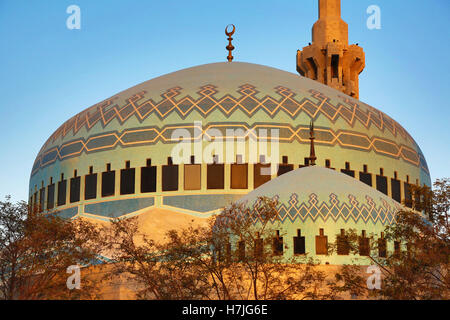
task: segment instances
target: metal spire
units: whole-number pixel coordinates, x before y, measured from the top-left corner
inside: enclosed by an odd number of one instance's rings
[[[317,159],[315,154],[314,141],[315,137],[314,136],[314,125],[312,120],[311,119],[310,126],[310,137],[309,139],[311,140],[310,149],[309,165],[313,166],[316,164],[315,161]]]
[[[229,43],[227,47],[226,45],[226,49],[230,52],[229,53],[227,57],[229,63],[230,62],[233,60],[232,52],[235,48],[232,44],[232,42],[233,38],[231,37],[234,33],[235,31],[235,27],[232,23],[225,28],[225,33],[228,37],[228,39]],[[231,25],[232,26],[232,30],[230,31],[228,31],[228,29]]]

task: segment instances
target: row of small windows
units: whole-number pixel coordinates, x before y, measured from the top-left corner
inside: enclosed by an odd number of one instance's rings
[[[319,228],[319,235],[315,235],[315,255],[328,255],[328,236],[324,235],[324,230]],[[344,229],[341,229],[341,233],[336,236],[336,250],[337,255],[350,255],[350,246]],[[307,250],[305,242],[305,236],[301,236],[301,230],[297,228],[297,235],[292,238],[292,240],[294,255],[303,255],[307,253]],[[358,240],[358,246],[357,250],[360,256],[369,256],[371,252],[370,240],[367,236],[365,230],[363,230]],[[273,255],[283,256],[284,252],[284,239],[280,235],[279,230],[277,230],[272,241],[272,251]],[[377,239],[376,252],[379,257],[385,258],[387,255],[387,241],[384,237],[384,233],[381,231],[381,236]],[[257,257],[262,256],[263,252],[263,239],[257,234],[253,244],[254,256]],[[244,260],[246,255],[246,245],[244,241],[237,242],[238,260]],[[394,241],[394,254],[400,254],[400,242]],[[229,244],[225,251],[228,256],[231,252],[231,245]]]
[[[380,168],[379,174],[375,175],[375,186],[377,190],[387,195],[388,195],[388,178],[384,174],[384,169]],[[397,171],[394,171],[394,177],[390,179],[391,185],[391,196],[395,201],[401,202],[401,182],[398,178],[398,174]],[[373,183],[372,174],[368,172],[368,165],[363,165],[363,171],[359,171],[359,180],[364,183],[372,187],[373,187]],[[410,207],[412,206],[412,199],[410,183],[409,178],[407,174],[406,179],[407,180],[403,183],[404,187],[404,194],[405,204]],[[355,171],[350,169],[350,163],[346,161],[345,165],[345,169],[341,169],[341,172],[355,178]],[[325,166],[330,167],[328,162]],[[418,184],[418,181],[415,182]]]
[[[61,177],[57,184],[57,191],[55,195],[55,184],[52,177],[46,191],[43,181],[40,190],[35,192],[31,198],[30,203],[42,209],[50,210],[54,208],[56,195],[56,206],[66,205],[67,181],[62,173]],[[225,188],[225,165],[218,162],[218,156],[213,156],[213,163],[207,165],[206,188],[212,190]],[[161,191],[179,191],[179,165],[173,164],[172,158],[169,157],[166,165],[162,166]],[[235,163],[231,165],[230,185],[231,189],[248,189],[248,163],[242,163],[242,156],[238,155]],[[200,190],[202,185],[201,176],[201,164],[196,164],[194,156],[192,156],[189,164],[184,164],[184,190]],[[147,159],[146,166],[140,168],[140,193],[157,192],[157,167],[152,165],[151,159]],[[136,168],[132,168],[130,161],[125,161],[125,168],[120,170],[120,195],[135,194]],[[111,169],[111,164],[106,164],[106,171],[101,173],[101,198],[116,195],[116,171]],[[270,169],[271,163],[265,163],[265,156],[260,156],[260,162],[253,165],[253,183],[255,189],[271,180]],[[98,174],[93,172],[93,167],[91,166],[88,173],[84,178],[84,199],[89,200],[98,198],[97,192]],[[69,182],[69,203],[79,202],[81,198],[81,178],[74,169],[74,175]],[[401,202],[401,182],[398,178],[396,171],[390,180],[391,186],[391,195],[394,200]],[[380,173],[374,177],[376,189],[388,195],[388,180],[381,167]],[[288,156],[282,156],[282,163],[278,165],[277,177],[295,169],[293,164],[288,164]],[[363,171],[359,171],[359,180],[368,185],[373,186],[372,174],[368,172],[367,165],[363,165]],[[409,176],[403,184],[405,202],[410,205],[412,197],[410,190]],[[355,171],[350,169],[350,162],[345,162],[345,168],[341,172],[355,178]],[[325,167],[335,170],[331,166],[331,162],[328,158],[325,162]],[[303,167],[309,165],[309,158],[305,158],[305,164],[298,167]]]

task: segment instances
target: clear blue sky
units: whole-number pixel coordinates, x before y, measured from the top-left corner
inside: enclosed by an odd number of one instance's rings
[[[36,1],[14,0],[0,0],[0,117],[2,121],[0,147],[0,198],[10,193],[14,200],[27,199],[29,174],[36,155],[47,138],[65,121],[85,108],[143,81],[186,67],[226,60],[224,26],[233,22],[237,27],[234,43],[236,49],[233,53],[236,60],[261,64],[295,72],[295,51],[311,42],[311,28],[317,17],[317,0],[226,0],[222,1],[178,0],[153,1],[141,0],[46,0]],[[349,25],[350,43],[357,43],[364,48],[366,55],[366,67],[360,77],[360,99],[390,115],[405,127],[421,147],[428,162],[432,178],[450,177],[449,160],[450,126],[449,91],[450,41],[449,33],[450,0],[411,1],[401,0],[342,0],[342,17]],[[81,8],[81,30],[68,30],[66,26],[66,8],[73,3]],[[367,7],[374,4],[381,8],[381,30],[370,30],[366,27]]]

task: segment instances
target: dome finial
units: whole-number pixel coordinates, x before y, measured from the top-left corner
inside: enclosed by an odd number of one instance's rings
[[[228,37],[228,39],[229,43],[226,48],[229,52],[227,58],[230,63],[233,59],[232,52],[235,48],[232,44],[232,42],[230,42],[234,39],[231,36],[233,35],[235,31],[235,26],[232,24],[228,24],[225,29],[225,33]],[[228,30],[230,26],[232,26],[232,30],[230,31],[228,31]]]
[[[311,120],[310,125],[310,137],[309,139],[311,140],[310,149],[309,165],[312,166],[316,165],[315,164],[315,160],[317,159],[315,155],[314,140],[315,139],[314,134],[314,125],[313,120]]]

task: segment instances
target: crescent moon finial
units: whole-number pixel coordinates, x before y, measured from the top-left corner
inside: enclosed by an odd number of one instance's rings
[[[235,32],[235,28],[234,24],[228,24],[225,29],[225,33],[228,37],[229,44],[226,47],[226,48],[229,52],[228,57],[227,55],[227,59],[230,63],[233,60],[232,51],[235,49],[232,43],[233,38],[231,37],[234,33]],[[230,31],[228,31],[230,26],[232,26],[232,30]]]
[[[230,24],[226,26],[225,30],[225,34],[230,37],[231,36],[234,34],[235,30],[235,26],[234,24]],[[231,26],[232,26],[232,31],[230,31],[232,32],[228,31],[228,28]]]

